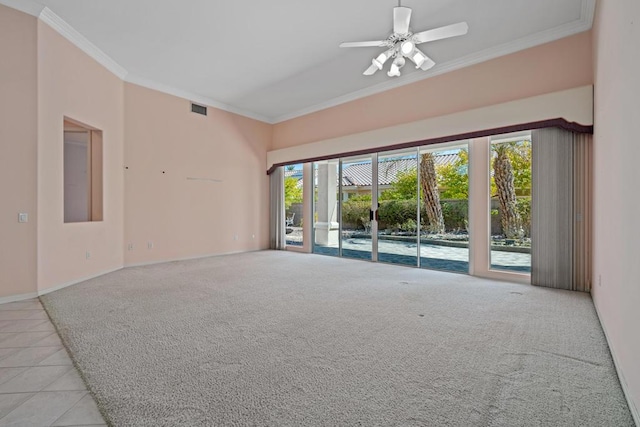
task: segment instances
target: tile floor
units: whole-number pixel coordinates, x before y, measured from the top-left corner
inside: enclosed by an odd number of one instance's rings
[[[19,302],[0,304],[0,427],[9,426],[32,427],[59,426],[107,426],[92,398],[71,361],[46,313],[37,298]]]

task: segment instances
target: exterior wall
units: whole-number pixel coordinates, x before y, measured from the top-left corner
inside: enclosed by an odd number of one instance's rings
[[[269,200],[268,179],[265,173],[266,151],[271,139],[271,125],[209,107],[207,116],[191,113],[190,101],[127,83],[125,89],[125,219],[125,264],[129,265],[226,253],[264,249],[268,247]]]
[[[640,51],[637,44],[640,39],[640,3],[635,0],[598,1],[594,31],[595,82],[594,187],[594,283],[592,294],[621,376],[621,381],[635,413],[636,421],[640,425],[640,336],[640,264],[638,260],[640,201],[637,188],[640,181],[640,169],[638,165],[640,154],[636,127],[640,112],[638,97],[640,93]]]
[[[123,91],[123,82],[76,47],[43,22],[37,21],[38,45],[37,85],[38,93],[38,291],[44,291],[123,267]],[[104,221],[64,224],[63,169],[63,117],[68,117],[103,131],[103,173]]]
[[[275,125],[271,151],[313,142],[426,119],[563,90],[593,84],[591,31],[576,35],[417,82],[284,122]]]
[[[33,295],[37,291],[36,257],[37,237],[37,182],[37,48],[36,31],[37,21],[34,17],[0,5],[0,210],[0,301],[5,301],[12,297],[29,294]],[[29,214],[29,223],[18,223],[18,215],[21,212]]]

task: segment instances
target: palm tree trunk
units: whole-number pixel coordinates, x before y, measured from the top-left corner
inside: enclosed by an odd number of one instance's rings
[[[439,192],[435,167],[434,157],[432,153],[426,153],[421,155],[420,176],[422,190],[427,216],[429,223],[427,228],[429,232],[434,233],[441,234],[445,232],[445,228]]]
[[[493,165],[495,182],[501,211],[501,223],[504,235],[509,239],[518,239],[523,237],[522,221],[518,212],[512,164],[507,154],[509,147],[507,144],[500,144],[495,146],[496,157]]]

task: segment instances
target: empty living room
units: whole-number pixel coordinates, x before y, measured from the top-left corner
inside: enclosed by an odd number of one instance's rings
[[[0,427],[97,426],[640,426],[640,263],[638,258],[640,154],[633,125],[640,116],[640,3],[633,0],[391,0],[234,2],[143,0],[0,0]]]

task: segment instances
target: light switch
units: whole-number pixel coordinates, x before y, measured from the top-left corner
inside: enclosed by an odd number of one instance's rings
[[[27,223],[28,221],[28,213],[19,213],[18,218],[18,222],[21,223]]]

